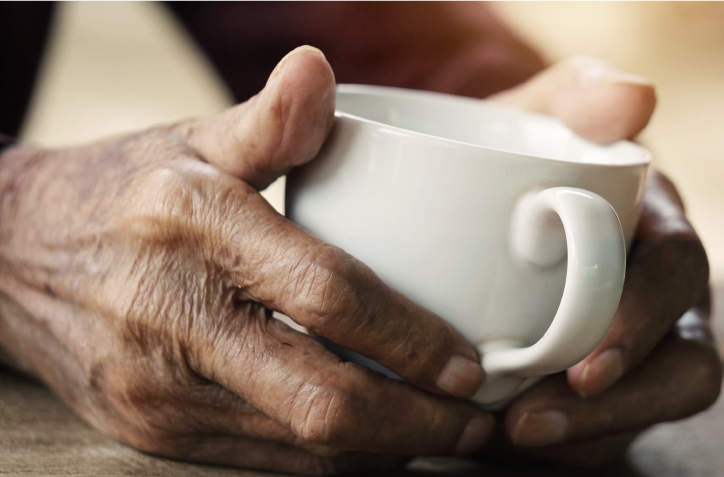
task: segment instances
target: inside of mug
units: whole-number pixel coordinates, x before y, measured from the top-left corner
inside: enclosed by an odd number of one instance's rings
[[[355,85],[339,85],[337,92],[337,114],[349,115],[413,132],[477,146],[532,156],[571,162],[619,165],[641,164],[650,161],[650,153],[642,147],[628,141],[621,141],[605,146],[597,145],[578,136],[556,118],[494,103],[487,101],[442,94],[393,88]]]

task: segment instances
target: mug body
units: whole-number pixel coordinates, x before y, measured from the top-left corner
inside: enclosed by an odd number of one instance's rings
[[[330,244],[340,247],[373,269],[383,281],[450,322],[475,346],[508,339],[527,347],[543,337],[558,309],[566,280],[566,257],[544,267],[524,260],[512,250],[513,218],[518,203],[526,194],[558,186],[576,187],[601,195],[615,210],[628,243],[632,238],[645,185],[650,158],[646,150],[626,141],[602,148],[579,138],[555,119],[478,100],[377,87],[349,86],[339,88],[335,124],[319,155],[308,164],[293,171],[287,179],[286,216]],[[562,232],[553,240],[567,240]]]

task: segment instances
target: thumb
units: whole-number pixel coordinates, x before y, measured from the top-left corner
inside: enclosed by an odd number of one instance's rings
[[[490,97],[491,100],[558,117],[570,128],[579,135],[593,141],[604,144],[636,136],[648,124],[656,105],[656,97],[653,85],[645,78],[624,72],[601,60],[587,57],[575,57],[555,64],[519,86]]]
[[[334,73],[322,52],[310,46],[301,46],[288,54],[282,59],[271,74],[263,90],[258,94],[245,102],[211,117],[180,123],[176,128],[201,158],[261,190],[293,167],[309,161],[316,155],[330,130],[333,123],[336,96]]]

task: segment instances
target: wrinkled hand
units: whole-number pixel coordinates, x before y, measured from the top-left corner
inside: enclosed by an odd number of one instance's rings
[[[55,151],[18,147],[4,153],[0,163],[0,345],[12,365],[42,379],[82,417],[102,432],[143,451],[187,460],[299,473],[324,473],[396,466],[406,459],[369,453],[410,455],[469,452],[486,442],[494,419],[459,398],[472,395],[483,379],[475,352],[449,324],[384,285],[371,270],[341,250],[321,242],[276,213],[258,192],[287,170],[313,158],[332,126],[335,97],[334,75],[321,53],[308,47],[295,50],[280,63],[259,96],[214,117],[180,123],[77,148]],[[366,355],[395,371],[411,384],[391,380],[355,364],[343,363],[318,343],[270,316],[278,310],[307,328]]]
[[[596,465],[618,458],[643,429],[657,423],[684,418],[709,407],[718,397],[722,376],[721,362],[709,327],[708,262],[702,244],[686,217],[682,201],[673,185],[662,173],[653,170],[644,195],[641,215],[628,261],[625,284],[620,304],[612,325],[603,341],[590,356],[563,374],[549,377],[516,400],[506,411],[496,444],[488,446],[487,452],[515,451],[548,460],[581,465]],[[656,102],[653,88],[645,79],[619,71],[600,61],[587,58],[576,58],[558,64],[522,85],[490,99],[557,116],[582,136],[603,143],[634,137],[648,122]]]

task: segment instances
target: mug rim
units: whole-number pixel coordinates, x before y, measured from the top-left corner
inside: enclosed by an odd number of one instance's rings
[[[652,155],[650,151],[641,145],[629,140],[620,140],[606,145],[596,144],[571,132],[587,145],[604,148],[611,147],[621,144],[640,152],[640,160],[620,163],[590,162],[582,162],[531,154],[513,150],[481,145],[401,127],[370,119],[343,111],[335,107],[335,117],[342,117],[380,127],[388,128],[428,140],[432,139],[465,146],[519,156],[537,160],[559,162],[563,164],[577,164],[590,166],[613,167],[649,166],[652,161]],[[563,122],[552,116],[507,105],[496,103],[489,100],[429,91],[383,86],[355,84],[338,84],[336,88],[337,94],[355,94],[382,97],[404,97],[410,99],[421,99],[427,101],[450,101],[470,105],[482,105],[486,108],[503,110],[508,113],[525,116],[532,116],[564,128],[570,130]]]

